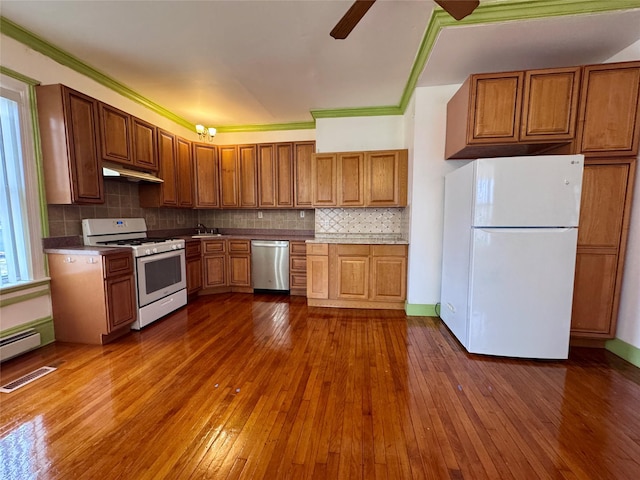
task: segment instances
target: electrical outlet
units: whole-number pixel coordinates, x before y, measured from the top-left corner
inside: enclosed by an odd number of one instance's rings
[[[300,218],[304,218],[305,217],[305,213],[304,210],[302,210],[298,213],[300,214]]]
[[[263,217],[263,212],[259,211],[258,210],[257,217],[258,219],[262,219]]]

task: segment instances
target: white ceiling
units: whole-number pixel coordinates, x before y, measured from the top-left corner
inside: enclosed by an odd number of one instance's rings
[[[214,126],[283,123],[311,121],[310,110],[398,105],[407,81],[434,5],[431,0],[378,0],[346,40],[334,40],[328,33],[349,7],[353,0],[249,0],[83,1],[29,1],[1,0],[1,15],[189,121]],[[471,26],[447,27],[440,33],[417,86],[460,83],[471,73],[601,62],[640,38],[640,9],[630,11]]]

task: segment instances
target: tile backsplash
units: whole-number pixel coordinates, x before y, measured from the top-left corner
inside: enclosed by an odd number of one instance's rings
[[[145,218],[149,230],[193,228],[200,222],[208,227],[225,228],[254,228],[277,229],[310,230],[314,229],[314,210],[262,210],[262,219],[258,218],[258,210],[201,210],[169,208],[140,208],[137,183],[119,180],[104,180],[105,203],[98,205],[48,205],[49,237],[56,237],[82,235],[81,219],[86,218],[122,218],[139,217]],[[304,218],[300,217],[300,211],[304,212]]]
[[[315,231],[316,237],[352,236],[381,235],[406,239],[408,235],[408,218],[404,208],[334,208],[332,209],[316,209],[315,220]]]

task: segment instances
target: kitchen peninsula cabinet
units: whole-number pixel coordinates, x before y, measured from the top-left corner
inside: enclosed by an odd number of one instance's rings
[[[79,250],[78,253],[48,253],[54,323],[56,340],[68,342],[92,344],[104,344],[128,332],[130,324],[136,320],[136,289],[133,268],[133,257],[130,250],[111,249],[100,253]]]
[[[220,206],[219,195],[219,170],[217,154],[217,150],[215,145],[194,143],[193,148],[194,174],[195,192],[194,207],[199,208],[217,208]]]
[[[574,139],[580,76],[580,67],[564,68],[470,75],[447,105],[447,128],[445,150],[445,159],[473,158],[495,156],[528,155],[541,152],[562,144],[566,144]]]
[[[104,203],[103,179],[99,155],[98,102],[94,99],[60,84],[35,87],[36,94],[43,160],[44,179],[47,204],[89,204]]]
[[[140,183],[139,188],[139,200],[141,208],[158,207],[178,207],[178,192],[176,146],[176,137],[172,134],[164,130],[158,129],[158,147],[159,169],[158,176],[163,179],[163,183],[157,184]]]
[[[406,297],[407,255],[407,245],[329,244],[308,244],[307,263],[307,291],[308,305],[313,306],[349,308],[403,309]]]

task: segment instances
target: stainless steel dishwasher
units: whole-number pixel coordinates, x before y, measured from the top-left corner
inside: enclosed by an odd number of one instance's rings
[[[289,241],[257,240],[251,241],[251,269],[253,288],[256,290],[270,290],[289,291]]]

